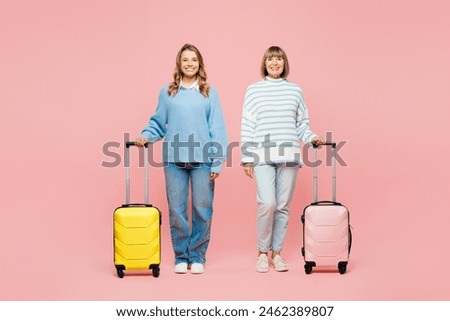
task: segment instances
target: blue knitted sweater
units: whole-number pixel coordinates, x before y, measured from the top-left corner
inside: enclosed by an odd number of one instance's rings
[[[197,89],[180,87],[178,93],[171,96],[167,93],[168,84],[161,89],[155,114],[150,119],[146,127],[142,130],[141,137],[145,138],[152,143],[165,138],[163,149],[163,161],[168,162],[188,162],[211,163],[211,171],[217,173],[221,171],[223,163],[226,157],[227,147],[227,134],[223,115],[218,95],[214,87],[210,88],[209,97],[204,97]]]

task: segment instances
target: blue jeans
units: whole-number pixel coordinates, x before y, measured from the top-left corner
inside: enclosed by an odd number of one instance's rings
[[[299,164],[287,164],[281,163],[277,164],[259,165],[254,167],[254,173],[257,190],[257,201],[258,205],[257,218],[257,249],[261,252],[266,252],[270,250],[278,252],[282,250],[289,220],[289,209],[295,187],[296,179],[299,168]]]
[[[214,181],[210,179],[211,169],[210,164],[196,163],[166,163],[164,168],[166,183],[166,189],[169,208],[169,218],[172,244],[175,256],[175,264],[184,262],[188,264],[197,263],[205,263],[205,257],[210,238],[210,233],[213,210]],[[191,188],[192,222],[192,228],[189,223],[188,212],[188,206],[189,184]]]

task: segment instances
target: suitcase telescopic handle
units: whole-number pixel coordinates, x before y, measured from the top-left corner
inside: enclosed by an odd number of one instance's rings
[[[129,148],[132,146],[139,146],[135,142],[131,141],[126,141],[125,144],[126,148],[125,149],[125,158],[126,180],[126,205],[130,204],[130,153]],[[144,144],[145,151],[144,149],[144,165],[145,169],[144,190],[144,200],[145,204],[149,204],[149,180],[148,175],[149,177],[148,170],[148,147],[149,143],[148,142]]]
[[[336,143],[334,142],[325,142],[325,143],[321,145],[330,146],[331,146],[332,152],[332,202],[336,203],[336,170],[335,155]],[[318,201],[318,182],[317,175],[318,169],[317,171],[318,149],[319,145],[315,144],[313,144],[314,152],[314,159],[313,161],[314,165],[313,170],[313,203],[317,203]]]

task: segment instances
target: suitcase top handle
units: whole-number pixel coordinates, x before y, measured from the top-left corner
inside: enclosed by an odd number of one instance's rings
[[[331,148],[336,148],[336,143],[334,142],[326,142],[323,144],[321,145],[331,146],[333,147]],[[315,149],[319,147],[320,145],[319,145],[315,143],[312,144],[312,145]]]
[[[341,206],[343,204],[335,201],[317,201],[310,204],[311,205],[313,206],[318,205],[337,205]]]
[[[126,141],[126,148],[129,148],[131,146],[136,146],[136,143],[133,141]],[[146,142],[144,145],[144,147],[146,147],[147,149],[149,142]]]

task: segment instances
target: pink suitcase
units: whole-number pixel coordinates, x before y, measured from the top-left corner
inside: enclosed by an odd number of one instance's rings
[[[326,145],[330,145],[333,153],[332,162],[332,169],[333,173],[332,184],[332,201],[318,201],[317,182],[317,166],[314,167],[314,180],[313,178],[314,191],[313,195],[314,201],[304,209],[302,217],[303,229],[303,243],[302,252],[305,262],[305,273],[310,274],[314,267],[337,267],[341,275],[346,273],[351,245],[351,234],[348,209],[340,203],[336,202],[336,167],[334,154],[336,146],[336,143],[326,143]],[[314,163],[317,159],[317,148],[314,148]]]

